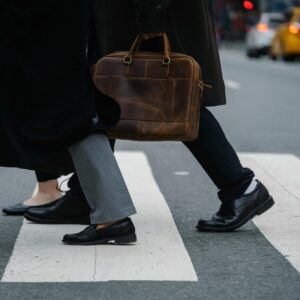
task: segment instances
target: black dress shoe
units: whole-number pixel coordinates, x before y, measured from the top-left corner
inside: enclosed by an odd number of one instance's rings
[[[71,245],[89,245],[112,244],[119,245],[135,243],[137,240],[135,232],[135,228],[130,218],[125,219],[117,223],[113,224],[101,229],[97,229],[95,225],[91,225],[81,232],[74,234],[68,234],[63,237],[63,243]]]
[[[12,206],[3,208],[2,211],[4,213],[8,215],[15,216],[22,216],[26,213],[28,209],[33,208],[46,208],[56,204],[57,202],[57,200],[50,203],[42,205],[36,206],[31,206],[25,205],[22,203],[17,204]]]
[[[90,224],[90,208],[80,187],[79,182],[72,177],[68,184],[70,190],[61,198],[58,201],[55,205],[47,208],[32,208],[28,209],[24,216],[28,220],[36,223],[45,224]]]
[[[254,216],[263,214],[274,205],[274,201],[272,197],[267,190],[263,184],[257,181],[257,185],[254,191],[248,194],[244,195],[240,198],[233,201],[229,203],[222,203],[220,210],[209,220],[199,220],[197,227],[198,231],[213,232],[228,232],[237,229],[242,226],[254,217]]]

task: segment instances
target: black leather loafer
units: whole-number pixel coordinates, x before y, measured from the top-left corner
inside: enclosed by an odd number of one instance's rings
[[[95,225],[91,225],[81,232],[74,234],[68,234],[63,237],[63,243],[70,245],[92,245],[109,244],[122,245],[134,243],[137,241],[134,225],[129,217],[123,220],[111,225],[101,229],[97,229]]]
[[[3,208],[2,211],[4,213],[7,215],[14,216],[22,216],[29,210],[27,209],[36,208],[47,208],[52,206],[56,204],[57,202],[57,200],[50,203],[43,205],[35,206],[31,206],[25,205],[22,203],[17,204],[12,206]]]
[[[255,216],[260,215],[264,213],[274,205],[274,200],[265,187],[261,182],[257,181],[257,185],[255,190],[248,194],[244,195],[240,198],[233,201],[229,203],[222,203],[220,210],[209,220],[199,220],[197,227],[198,231],[211,232],[226,232],[233,231],[241,227]]]
[[[73,175],[68,184],[70,190],[62,197],[58,201],[55,205],[47,208],[32,208],[28,209],[24,216],[26,219],[35,223],[44,224],[81,224],[86,225],[90,224],[90,208],[81,189],[77,176]]]
[[[42,224],[81,224],[85,225],[90,224],[90,218],[89,216],[90,212],[90,208],[84,198],[79,200],[80,195],[74,195],[70,192],[67,192],[66,195],[59,199],[57,203],[53,206],[44,208],[32,208],[28,209],[24,215],[25,219],[32,222]]]

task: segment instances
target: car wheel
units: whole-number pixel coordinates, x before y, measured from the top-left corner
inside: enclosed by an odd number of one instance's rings
[[[280,48],[280,56],[284,62],[291,62],[295,61],[295,57],[294,55],[290,55],[285,53],[285,48],[282,42],[281,41]]]
[[[250,58],[259,58],[260,56],[260,55],[259,51],[255,50],[247,50],[247,56]]]
[[[282,57],[285,62],[294,62],[295,60],[295,56],[291,55],[283,55]]]
[[[273,54],[270,54],[270,58],[274,61],[277,61],[277,56]]]

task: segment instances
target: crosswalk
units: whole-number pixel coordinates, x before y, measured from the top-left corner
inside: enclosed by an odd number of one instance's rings
[[[59,242],[64,233],[78,231],[83,228],[79,226],[38,226],[24,222],[18,238],[11,258],[2,279],[5,282],[87,282],[117,280],[177,281],[197,281],[197,275],[178,231],[166,202],[153,176],[148,160],[143,153],[129,152],[117,153],[117,158],[128,187],[137,209],[138,213],[133,219],[137,229],[138,243],[134,246],[117,247],[108,245],[104,247],[66,247]]]
[[[199,280],[190,257],[175,223],[167,203],[153,175],[147,156],[142,152],[118,152],[117,158],[130,192],[137,208],[138,214],[133,219],[137,229],[138,241],[137,245],[120,247],[112,246],[75,247],[63,245],[60,240],[65,233],[79,231],[83,226],[64,225],[53,226],[32,224],[25,221],[22,226],[13,251],[2,278],[1,282],[98,282],[119,280],[124,281],[177,281],[194,282]],[[300,272],[300,159],[293,155],[282,154],[241,153],[240,156],[244,164],[254,169],[258,177],[267,185],[275,199],[276,203],[275,207],[264,215],[254,220],[255,224],[272,245],[289,261],[294,268]],[[176,175],[190,176],[188,172]]]
[[[293,155],[283,154],[243,154],[242,158],[245,164],[249,166],[255,170],[257,177],[261,179],[268,188],[276,201],[276,205],[264,215],[254,219],[255,224],[275,248],[300,272],[300,159]]]

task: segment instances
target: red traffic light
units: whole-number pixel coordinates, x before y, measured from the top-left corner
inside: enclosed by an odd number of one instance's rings
[[[246,10],[250,10],[254,9],[254,5],[252,1],[244,1],[243,5]]]

